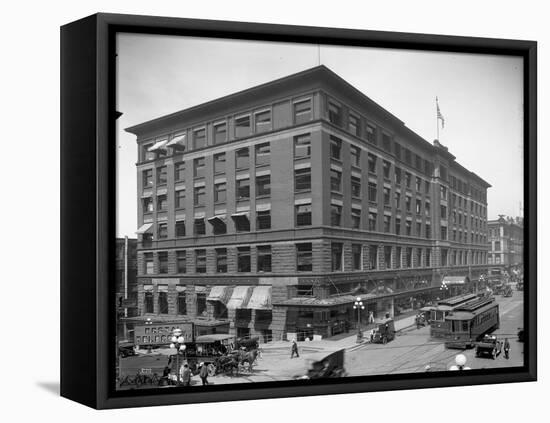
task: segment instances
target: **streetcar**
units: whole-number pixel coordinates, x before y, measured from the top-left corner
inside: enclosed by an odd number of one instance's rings
[[[490,333],[499,328],[500,323],[499,306],[493,298],[480,298],[463,304],[456,308],[446,316],[445,321],[443,326],[446,332],[444,334],[446,339],[445,346],[448,348],[459,348],[461,349],[474,347],[476,342],[483,338],[484,335]]]
[[[420,309],[420,311],[424,313],[430,325],[430,336],[434,338],[443,338],[447,336],[447,329],[445,323],[446,316],[458,307],[468,302],[478,298],[476,294],[465,294],[438,301],[436,305],[432,306],[427,306]]]

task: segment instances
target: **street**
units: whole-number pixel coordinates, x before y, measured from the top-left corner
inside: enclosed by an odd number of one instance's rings
[[[462,353],[467,357],[466,366],[474,369],[521,366],[523,362],[523,344],[517,341],[517,329],[523,326],[523,292],[514,291],[512,297],[505,298],[501,296],[495,297],[500,307],[500,328],[493,333],[502,341],[507,337],[511,347],[509,360],[505,359],[503,352],[495,359],[480,357],[475,357],[475,349],[459,350],[445,348],[442,340],[430,339],[428,326],[417,329],[412,325],[399,331],[395,339],[387,344],[355,344],[355,335],[351,334],[343,339],[299,343],[299,358],[290,358],[290,343],[284,342],[261,345],[262,353],[251,373],[246,369],[242,369],[238,375],[217,375],[208,379],[210,384],[225,384],[288,380],[304,375],[312,361],[319,360],[331,352],[342,348],[346,348],[345,367],[348,376],[356,376],[407,373],[448,370],[453,364],[457,354]],[[135,375],[139,370],[144,368],[160,375],[167,363],[170,350],[164,349],[132,357],[122,358],[120,362],[122,376]],[[191,384],[197,385],[201,383],[199,377],[195,376]],[[131,389],[136,387],[131,385],[123,385],[120,389]],[[146,385],[142,388],[152,387]]]

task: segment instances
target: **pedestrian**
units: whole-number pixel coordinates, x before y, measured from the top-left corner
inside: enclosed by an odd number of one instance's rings
[[[200,370],[199,375],[202,381],[202,385],[208,385],[207,376],[208,378],[208,369],[204,362],[201,362],[200,365]]]
[[[369,324],[375,323],[374,322],[374,315],[373,311],[369,311],[369,315],[368,320]]]
[[[291,353],[291,360],[295,354],[297,358],[299,358],[298,347],[296,341],[297,340],[293,340],[292,342]]]
[[[183,386],[190,386],[191,384],[191,379],[192,377],[191,372],[187,363],[185,363],[180,369],[180,376]]]
[[[509,343],[508,338],[505,338],[504,347],[503,346],[504,350],[505,358],[508,359],[509,359],[510,344]]]

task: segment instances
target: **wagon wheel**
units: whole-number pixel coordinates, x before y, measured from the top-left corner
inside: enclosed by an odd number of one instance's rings
[[[210,363],[207,366],[208,375],[212,377],[216,375],[216,366],[214,364]]]

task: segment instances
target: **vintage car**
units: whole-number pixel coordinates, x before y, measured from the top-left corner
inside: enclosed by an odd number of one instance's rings
[[[502,292],[503,297],[511,297],[513,296],[513,292],[511,287],[510,285],[506,285],[503,290],[503,294]]]
[[[381,322],[378,322],[371,335],[371,342],[376,343],[380,343],[385,344],[390,341],[392,341],[395,337],[395,328],[393,319],[386,319]]]
[[[488,356],[494,359],[501,353],[502,348],[502,344],[495,335],[486,334],[480,341],[476,343],[476,349],[475,351],[476,357]]]
[[[125,358],[131,356],[135,356],[136,354],[134,347],[134,344],[130,342],[120,342],[118,348],[118,353],[121,358]]]
[[[324,356],[325,353],[321,356],[313,354],[306,359],[309,363],[307,371],[305,375],[301,375],[295,376],[299,379],[308,379],[331,378],[343,377],[347,375],[344,368],[344,358],[345,350],[342,349]]]

